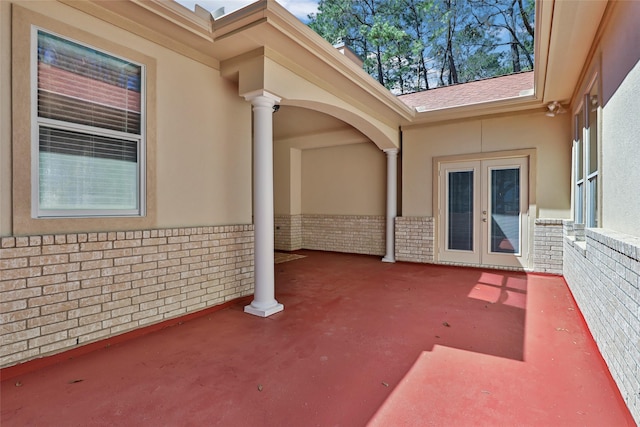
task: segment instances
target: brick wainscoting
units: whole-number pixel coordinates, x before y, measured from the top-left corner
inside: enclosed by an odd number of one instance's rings
[[[276,250],[291,251],[302,249],[302,215],[276,215],[274,218],[274,246]]]
[[[313,215],[303,214],[302,219],[302,247],[306,249],[352,253],[383,256],[385,252],[385,216],[319,215]]]
[[[534,238],[533,269],[535,272],[548,273],[562,275],[563,271],[563,220],[557,219],[536,219],[534,227]]]
[[[90,342],[115,336],[137,328],[198,311],[252,293],[254,281],[254,233],[252,225],[225,226],[101,233],[95,233],[2,238],[0,244],[0,315],[1,333],[0,368],[73,348]]]
[[[604,229],[574,229],[573,222],[565,221],[564,232],[564,276],[573,294],[606,363],[636,421],[640,423],[640,350],[640,238]]]
[[[421,263],[434,263],[434,217],[397,217],[395,221],[395,252],[396,260],[403,261]]]

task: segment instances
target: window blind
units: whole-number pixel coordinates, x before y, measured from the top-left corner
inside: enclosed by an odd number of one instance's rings
[[[40,117],[66,121],[129,133],[140,134],[141,103],[140,92],[141,67],[128,62],[50,34],[39,32],[38,37],[38,113]]]
[[[142,66],[40,30],[36,33],[38,38],[37,59],[38,177],[38,213],[42,216],[76,215],[83,216],[140,213],[140,205],[142,138],[142,102],[141,98]]]
[[[44,126],[40,128],[39,182],[40,190],[40,208],[54,210],[102,210],[106,209],[133,210],[137,209],[138,155],[137,142],[50,128]]]

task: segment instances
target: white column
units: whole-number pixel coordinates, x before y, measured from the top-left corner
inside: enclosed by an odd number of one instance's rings
[[[382,261],[391,263],[395,263],[395,220],[397,213],[397,155],[399,150],[396,148],[383,150],[387,156],[387,196],[386,219],[386,253]]]
[[[273,165],[273,107],[281,99],[264,91],[254,93],[245,95],[245,98],[253,104],[253,147],[254,151],[253,160],[253,191],[254,203],[253,207],[254,219],[254,256],[255,278],[254,298],[250,305],[245,306],[244,311],[257,316],[266,317],[284,310],[284,306],[275,300],[274,251],[274,220]]]

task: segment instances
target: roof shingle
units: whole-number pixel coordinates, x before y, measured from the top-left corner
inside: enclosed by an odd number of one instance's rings
[[[534,89],[534,71],[520,73],[496,77],[460,84],[445,86],[419,92],[398,96],[399,99],[409,106],[416,108],[420,107],[420,111],[426,111],[478,103],[521,96],[523,91],[528,91]]]

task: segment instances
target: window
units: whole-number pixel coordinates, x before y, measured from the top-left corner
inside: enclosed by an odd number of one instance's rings
[[[574,220],[576,224],[584,224],[584,169],[583,165],[584,151],[583,131],[584,125],[584,114],[582,108],[575,117],[574,159],[575,181],[574,198]]]
[[[598,190],[598,115],[599,105],[598,94],[596,85],[594,85],[587,97],[585,104],[589,111],[586,115],[587,121],[587,131],[585,132],[588,143],[587,148],[587,153],[585,153],[587,179],[586,198],[586,227],[598,227]]]
[[[34,50],[37,66],[33,77],[38,91],[34,94],[34,141],[32,151],[32,216],[36,218],[49,217],[144,216],[145,161],[144,118],[144,90],[145,70],[143,66],[96,49],[35,28],[33,40],[38,44]]]
[[[573,147],[574,171],[574,220],[576,224],[583,224],[587,227],[599,227],[598,190],[598,143],[599,139],[598,126],[599,98],[596,80],[588,93],[584,95],[582,106],[575,116],[575,134]]]

